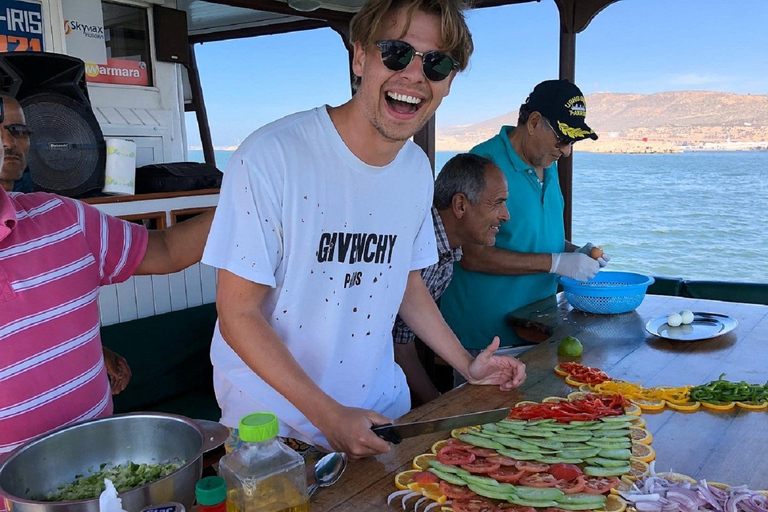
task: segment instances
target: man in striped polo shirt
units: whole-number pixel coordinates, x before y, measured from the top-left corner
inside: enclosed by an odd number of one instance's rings
[[[152,231],[107,215],[80,201],[45,193],[20,194],[7,192],[0,186],[0,462],[12,450],[40,434],[70,423],[108,415],[112,412],[111,392],[103,359],[99,330],[98,291],[100,286],[124,281],[133,274],[158,274],[176,272],[200,260],[212,217],[212,211],[162,231]]]

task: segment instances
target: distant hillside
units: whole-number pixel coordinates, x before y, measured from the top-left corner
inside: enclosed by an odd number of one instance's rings
[[[600,136],[599,141],[583,141],[576,146],[577,150],[615,152],[658,151],[676,151],[680,148],[703,149],[768,149],[768,96],[694,91],[680,91],[646,95],[638,94],[598,93],[587,96],[587,122]],[[463,151],[498,133],[501,125],[516,125],[518,111],[513,111],[474,125],[441,128],[436,131],[437,150]]]

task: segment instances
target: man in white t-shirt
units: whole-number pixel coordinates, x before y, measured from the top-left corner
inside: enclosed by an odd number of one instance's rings
[[[339,107],[322,107],[286,117],[251,134],[233,156],[225,174],[221,197],[203,261],[219,268],[217,303],[219,318],[211,349],[215,387],[225,426],[236,427],[241,416],[260,410],[273,411],[280,419],[280,435],[357,457],[386,453],[390,445],[371,432],[370,426],[389,422],[409,411],[409,393],[402,370],[394,362],[391,331],[397,311],[414,332],[473,384],[495,384],[505,391],[521,385],[525,377],[524,365],[511,357],[493,356],[498,340],[474,360],[463,348],[443,320],[418,271],[438,260],[430,210],[433,185],[430,165],[424,153],[408,139],[424,125],[447,94],[456,71],[466,68],[473,46],[458,0],[370,0],[354,18],[349,29],[354,47],[353,72],[360,79],[355,97]]]

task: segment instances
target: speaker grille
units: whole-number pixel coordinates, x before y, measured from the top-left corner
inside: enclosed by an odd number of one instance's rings
[[[74,197],[80,196],[103,187],[106,156],[106,149],[102,133],[93,113],[89,108],[65,96],[55,93],[31,94],[20,101],[28,124],[33,131],[30,153],[28,161],[32,179],[36,189]]]

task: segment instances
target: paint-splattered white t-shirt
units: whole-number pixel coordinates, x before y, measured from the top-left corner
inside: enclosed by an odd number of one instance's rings
[[[402,299],[409,271],[424,268],[438,260],[430,211],[433,183],[429,162],[422,150],[409,140],[392,163],[380,168],[362,163],[346,146],[333,125],[325,106],[281,119],[253,133],[233,155],[226,170],[219,204],[202,261],[246,279],[273,287],[264,300],[263,314],[310,377],[329,395],[344,405],[372,409],[395,419],[410,410],[409,392],[402,370],[395,364],[391,331]],[[223,411],[222,422],[234,428],[243,415],[262,410],[274,412],[280,420],[280,435],[328,447],[325,437],[285,398],[259,378],[223,340],[217,324],[211,349],[217,398]]]

